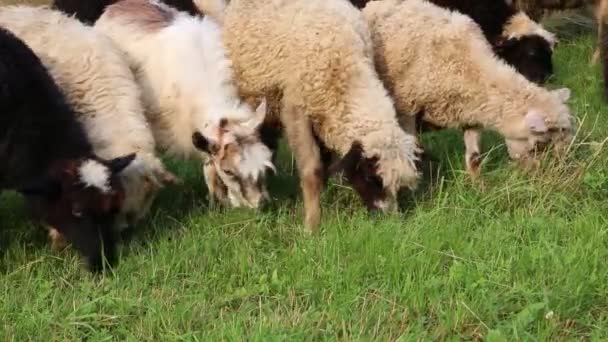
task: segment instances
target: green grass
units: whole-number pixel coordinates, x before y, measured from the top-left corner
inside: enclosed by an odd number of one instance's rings
[[[150,218],[121,249],[121,262],[111,275],[95,276],[84,270],[76,253],[52,254],[43,230],[26,221],[22,200],[14,194],[2,194],[0,205],[0,340],[182,340],[398,340],[484,339],[490,341],[533,340],[608,339],[608,226],[605,214],[608,209],[608,153],[595,143],[604,140],[608,126],[607,105],[602,101],[599,68],[589,65],[595,39],[586,33],[562,41],[556,53],[556,76],[551,86],[565,85],[573,89],[572,109],[582,122],[579,144],[566,162],[548,162],[541,170],[527,174],[510,164],[496,136],[488,133],[483,142],[488,153],[484,167],[485,189],[469,182],[464,172],[461,134],[447,131],[424,136],[424,143],[437,161],[426,169],[427,178],[419,191],[403,198],[403,212],[393,216],[368,216],[351,189],[334,179],[323,195],[324,222],[320,235],[309,236],[302,232],[301,200],[287,151],[281,156],[280,175],[271,181],[272,207],[259,213],[243,210],[208,211],[202,179],[195,163],[169,163],[186,181],[186,186],[163,192]]]

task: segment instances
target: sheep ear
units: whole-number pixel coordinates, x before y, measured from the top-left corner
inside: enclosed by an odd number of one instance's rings
[[[555,89],[557,90],[552,90],[551,93],[558,97],[564,103],[568,101],[571,95],[571,91],[569,88],[563,87],[565,88]]]
[[[192,138],[192,142],[195,147],[196,148],[202,152],[211,153],[210,148],[210,144],[209,140],[204,137],[201,133],[197,131],[197,132],[193,133]]]
[[[543,29],[541,29],[536,33],[538,34],[548,42],[552,51],[554,51],[555,47],[558,45],[559,41],[555,34],[552,33]]]
[[[133,162],[136,157],[136,153],[134,153],[121,157],[116,158],[107,162],[108,167],[112,173],[113,174],[118,174],[121,172]]]
[[[261,103],[258,106],[255,111],[254,116],[249,122],[250,127],[257,129],[264,121],[266,115],[267,109],[267,103],[266,99],[263,99]]]
[[[548,128],[543,117],[538,111],[534,110],[530,110],[525,117],[525,121],[528,127],[532,132],[537,133],[544,133],[548,132]]]

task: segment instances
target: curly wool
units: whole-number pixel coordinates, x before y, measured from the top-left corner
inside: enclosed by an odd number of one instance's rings
[[[424,120],[441,127],[482,127],[496,130],[505,136],[520,139],[530,134],[524,118],[531,109],[537,109],[549,128],[571,128],[571,117],[568,107],[554,94],[528,81],[511,67],[496,58],[478,26],[469,18],[455,12],[451,12],[421,0],[388,0],[370,2],[363,12],[370,26],[374,43],[377,69],[394,97],[398,112],[402,115],[412,116],[422,112]]]
[[[415,166],[417,148],[415,137],[404,132],[398,125],[393,104],[374,69],[372,44],[367,26],[360,13],[347,1],[305,0],[262,0],[258,1],[232,0],[222,15],[224,26],[224,38],[233,64],[241,94],[246,97],[261,97],[282,94],[283,99],[307,114],[319,138],[330,148],[344,156],[357,140],[362,143],[365,158],[379,157],[378,172],[387,187],[394,192],[401,187],[414,188],[419,176]]]

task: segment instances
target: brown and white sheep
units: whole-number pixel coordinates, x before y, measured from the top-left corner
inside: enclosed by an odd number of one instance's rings
[[[202,11],[223,20],[225,42],[234,67],[240,92],[245,97],[266,97],[281,100],[280,117],[290,146],[295,155],[301,182],[306,214],[305,223],[308,228],[317,227],[320,217],[319,198],[323,180],[321,157],[315,134],[330,149],[343,156],[337,167],[344,170],[346,176],[369,208],[389,209],[395,207],[397,191],[401,188],[415,188],[419,177],[415,164],[418,150],[415,136],[404,133],[398,124],[393,104],[374,69],[372,45],[367,26],[360,12],[346,0],[232,0],[224,10],[213,0],[206,0],[216,5],[211,9],[202,5]]]
[[[234,79],[231,63],[226,54],[220,26],[210,17],[201,18],[179,12],[160,2],[151,0],[123,0],[107,7],[104,13],[95,24],[95,29],[109,36],[125,53],[143,90],[143,96],[147,116],[158,144],[162,148],[177,156],[185,157],[196,156],[215,166],[216,174],[205,173],[207,184],[211,192],[211,201],[215,198],[227,204],[256,208],[268,197],[264,180],[267,171],[274,168],[269,150],[260,140],[257,131],[264,119],[265,105],[254,112],[250,106],[240,101]],[[216,191],[214,187],[217,182],[213,177],[223,177],[226,191]]]
[[[539,145],[569,136],[572,130],[572,120],[569,109],[564,103],[569,96],[569,89],[549,91],[532,83],[496,57],[480,29],[470,18],[456,12],[452,12],[421,0],[388,0],[370,2],[363,11],[372,33],[377,70],[394,98],[396,107],[407,130],[414,133],[417,114],[425,121],[439,127],[471,129],[493,129],[505,137],[511,158],[528,159]],[[478,132],[470,130],[465,136],[467,169],[473,176],[477,176],[479,163]]]

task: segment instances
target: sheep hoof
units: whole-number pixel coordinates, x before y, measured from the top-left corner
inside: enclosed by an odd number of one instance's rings
[[[468,174],[469,174],[471,178],[476,179],[478,179],[480,174],[480,168],[482,160],[482,159],[481,155],[477,152],[475,152],[468,156],[467,155],[466,165]]]
[[[307,215],[305,219],[305,232],[311,234],[318,232],[319,229],[320,219],[319,215]]]
[[[51,250],[57,253],[61,252],[67,248],[68,244],[64,236],[55,229],[56,228],[49,227],[49,232],[48,232],[50,240],[51,240]]]

